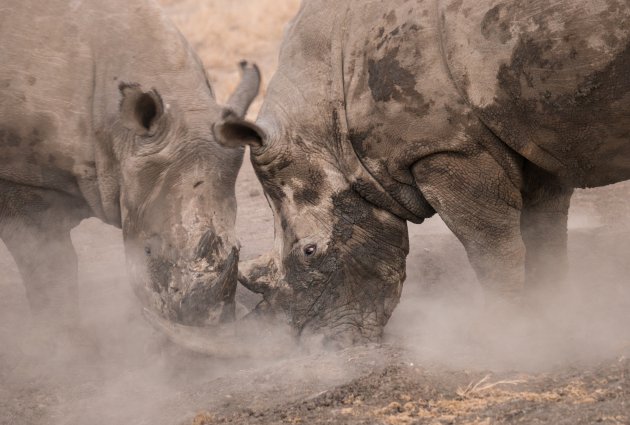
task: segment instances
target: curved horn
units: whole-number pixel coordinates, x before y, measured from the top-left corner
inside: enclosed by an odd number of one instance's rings
[[[238,281],[246,288],[253,292],[263,294],[267,293],[277,287],[278,268],[273,256],[270,254],[265,254],[253,259],[239,263],[239,268]]]
[[[250,105],[259,92],[261,78],[259,69],[256,64],[251,64],[244,60],[239,63],[241,70],[241,81],[236,89],[227,101],[228,108],[234,112],[239,117],[244,117]]]
[[[237,285],[237,280],[239,253],[238,249],[234,247],[231,251],[225,262],[222,266],[222,271],[211,285],[204,280],[198,280],[194,282],[190,289],[185,292],[183,297],[180,302],[181,308],[181,315],[180,320],[186,323],[192,324],[196,321],[202,321],[194,324],[206,323],[209,320],[216,323],[222,323],[234,321],[235,315],[235,296]]]
[[[194,327],[175,324],[144,308],[143,312],[145,317],[155,329],[166,335],[171,342],[188,350],[199,353],[221,358],[247,357],[258,358],[276,358],[286,354],[297,347],[295,338],[287,327],[273,326],[258,314],[250,314],[239,321],[214,327]]]

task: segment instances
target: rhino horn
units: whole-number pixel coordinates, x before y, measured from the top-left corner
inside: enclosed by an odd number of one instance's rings
[[[245,116],[250,105],[259,92],[261,78],[259,69],[256,64],[251,64],[246,61],[241,61],[239,65],[241,69],[241,80],[238,86],[228,100],[227,107],[237,116],[241,118]]]
[[[246,288],[255,293],[266,294],[275,289],[277,285],[278,271],[277,264],[273,256],[269,254],[265,254],[253,259],[239,263],[239,268],[238,281]]]
[[[193,323],[199,320],[207,320],[209,316],[213,316],[215,322],[223,323],[233,321],[235,317],[235,308],[234,299],[236,291],[237,281],[236,281],[238,266],[239,253],[238,249],[234,247],[227,258],[221,272],[212,283],[202,280],[197,281],[187,292],[181,301],[181,315],[180,319],[185,323]],[[209,313],[208,306],[212,306]]]

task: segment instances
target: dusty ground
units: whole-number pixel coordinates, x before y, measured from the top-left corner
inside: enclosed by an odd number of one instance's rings
[[[228,422],[240,424],[374,424],[492,424],[497,423],[630,424],[630,278],[630,183],[576,193],[570,216],[570,278],[560,297],[534,316],[490,330],[475,328],[482,298],[462,248],[437,217],[411,229],[411,250],[403,299],[386,330],[386,342],[381,346],[358,347],[334,353],[302,352],[280,359],[212,359],[186,353],[168,345],[143,321],[126,280],[120,232],[95,220],[87,220],[72,233],[80,259],[81,302],[85,331],[80,335],[55,336],[55,342],[32,333],[19,274],[3,245],[0,250],[0,425],[72,424],[115,425],[205,425]],[[275,55],[283,24],[295,11],[298,0],[161,0],[169,13],[199,51],[208,68],[219,99],[225,99],[237,80],[235,63],[243,56],[258,61],[267,80],[275,67]],[[271,216],[250,166],[246,163],[238,183],[238,227],[245,259],[269,249],[273,234]]]

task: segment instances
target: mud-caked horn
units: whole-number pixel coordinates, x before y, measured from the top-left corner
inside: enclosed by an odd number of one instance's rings
[[[278,268],[275,258],[270,254],[265,254],[253,259],[239,263],[238,281],[246,288],[255,293],[265,294],[271,291],[277,287],[278,273]]]
[[[239,252],[237,248],[232,248],[219,274],[212,282],[208,282],[202,279],[194,282],[180,301],[181,311],[179,320],[184,323],[195,323],[202,324],[209,321],[213,323],[223,323],[233,321],[235,317],[235,306],[236,278],[238,268]]]

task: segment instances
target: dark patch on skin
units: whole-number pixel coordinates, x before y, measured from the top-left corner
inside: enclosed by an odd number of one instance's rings
[[[396,20],[396,15],[395,10],[391,10],[390,12],[385,15],[384,16],[388,25],[392,25],[395,24]]]
[[[213,264],[214,260],[219,256],[222,249],[224,245],[222,239],[210,230],[209,230],[204,233],[199,242],[195,251],[196,258],[204,258],[210,263],[208,264]]]
[[[412,37],[411,33],[416,32],[422,29],[422,26],[417,23],[404,22],[401,26],[398,26],[385,35],[385,28],[380,27],[376,37],[377,43],[377,50],[380,50],[383,46],[391,41],[396,38],[398,38],[391,43],[395,46],[401,38],[405,37],[407,38]]]
[[[555,111],[563,110],[577,106],[593,106],[598,103],[603,103],[621,99],[629,89],[626,74],[630,61],[630,42],[604,69],[596,71],[583,81],[572,94],[559,96],[552,102],[544,102]],[[563,64],[561,60],[554,61],[543,56],[552,48],[549,42],[538,43],[529,38],[520,41],[513,54],[511,63],[507,65],[502,65],[497,76],[500,86],[505,93],[513,97],[522,98],[521,77],[525,79],[529,87],[534,87],[534,78],[527,70],[535,67],[553,70],[559,70],[563,68]],[[574,57],[578,54],[572,51],[569,55]],[[533,99],[534,102],[541,99]]]
[[[29,138],[30,142],[29,145],[30,147],[34,147],[41,143],[45,140],[45,133],[40,130],[40,129],[36,127],[36,128],[33,129]]]
[[[336,146],[341,146],[341,144],[345,142],[344,138],[342,134],[339,119],[339,113],[337,109],[333,109],[331,116],[331,122],[332,128],[331,126],[332,137],[334,142]]]
[[[325,180],[325,175],[323,171],[318,168],[317,164],[313,163],[309,163],[304,171],[296,173],[290,177],[296,182],[297,187],[293,193],[293,199],[297,206],[309,205],[307,204],[314,205],[318,204],[321,198],[321,193],[322,185]],[[340,133],[338,136],[332,136],[335,137],[341,137]],[[338,122],[332,126],[338,125]],[[336,131],[339,132],[338,126]]]
[[[149,257],[147,266],[153,291],[158,293],[167,291],[172,275],[172,271],[175,265],[169,261],[157,258]]]
[[[487,39],[498,39],[503,44],[507,43],[508,41],[512,39],[512,35],[510,31],[510,22],[511,16],[505,5],[499,4],[488,11],[485,15],[481,23],[481,34]]]
[[[550,60],[544,58],[544,54],[552,48],[551,41],[545,41],[538,43],[531,38],[521,39],[514,51],[511,64],[510,65],[502,64],[499,70],[497,77],[500,86],[509,95],[516,98],[521,98],[522,93],[521,82],[522,77],[530,88],[534,86],[534,77],[528,70],[533,66],[540,68],[547,68],[551,69],[553,65]]]
[[[350,141],[356,153],[361,157],[366,156],[367,152],[367,148],[365,145],[366,140],[370,134],[370,130],[362,131],[358,131],[351,129],[348,135]]]
[[[254,166],[254,171],[264,190],[271,198],[279,202],[287,197],[283,189],[284,183],[282,179],[280,184],[276,183],[278,175],[287,168],[292,165],[293,162],[286,152],[283,152],[278,155],[270,162],[266,164],[261,164],[256,156],[252,155],[251,159]]]
[[[20,135],[10,130],[0,129],[0,144],[11,147],[18,147],[21,143],[21,139]]]
[[[511,63],[502,65],[497,76],[501,92],[494,105],[480,110],[480,114],[493,130],[515,150],[522,152],[527,141],[535,141],[545,154],[527,152],[527,158],[543,168],[548,167],[563,176],[565,184],[579,187],[608,184],[626,178],[627,172],[617,158],[627,144],[629,127],[625,118],[629,112],[627,104],[620,103],[630,92],[630,80],[627,75],[630,64],[630,40],[602,69],[594,69],[573,88],[545,84],[548,78],[573,72],[565,67],[565,63],[571,63],[579,54],[582,63],[587,55],[600,58],[603,52],[593,52],[580,45],[574,51],[562,45],[561,54],[556,54],[559,48],[552,43],[562,43],[562,40],[537,40],[523,35],[513,52]],[[542,138],[538,132],[548,128],[556,137],[555,141],[547,132]],[[549,159],[546,154],[558,165],[549,165]],[[617,163],[617,169],[612,168],[613,162]]]
[[[353,237],[354,227],[367,218],[367,212],[365,208],[360,208],[357,204],[357,200],[350,196],[337,195],[333,197],[333,209],[336,216],[342,218],[333,228],[333,239],[345,244],[349,240]]]
[[[291,165],[292,161],[289,157],[281,156],[276,161],[272,162],[266,170],[268,175],[271,177],[275,177],[278,173]]]
[[[424,97],[415,88],[416,82],[413,74],[400,66],[397,57],[400,48],[396,47],[391,50],[381,59],[377,61],[369,58],[368,65],[368,83],[373,99],[377,102],[383,102],[394,101],[403,103],[407,111],[414,113],[421,117],[427,114],[430,110],[431,104],[424,101]]]

